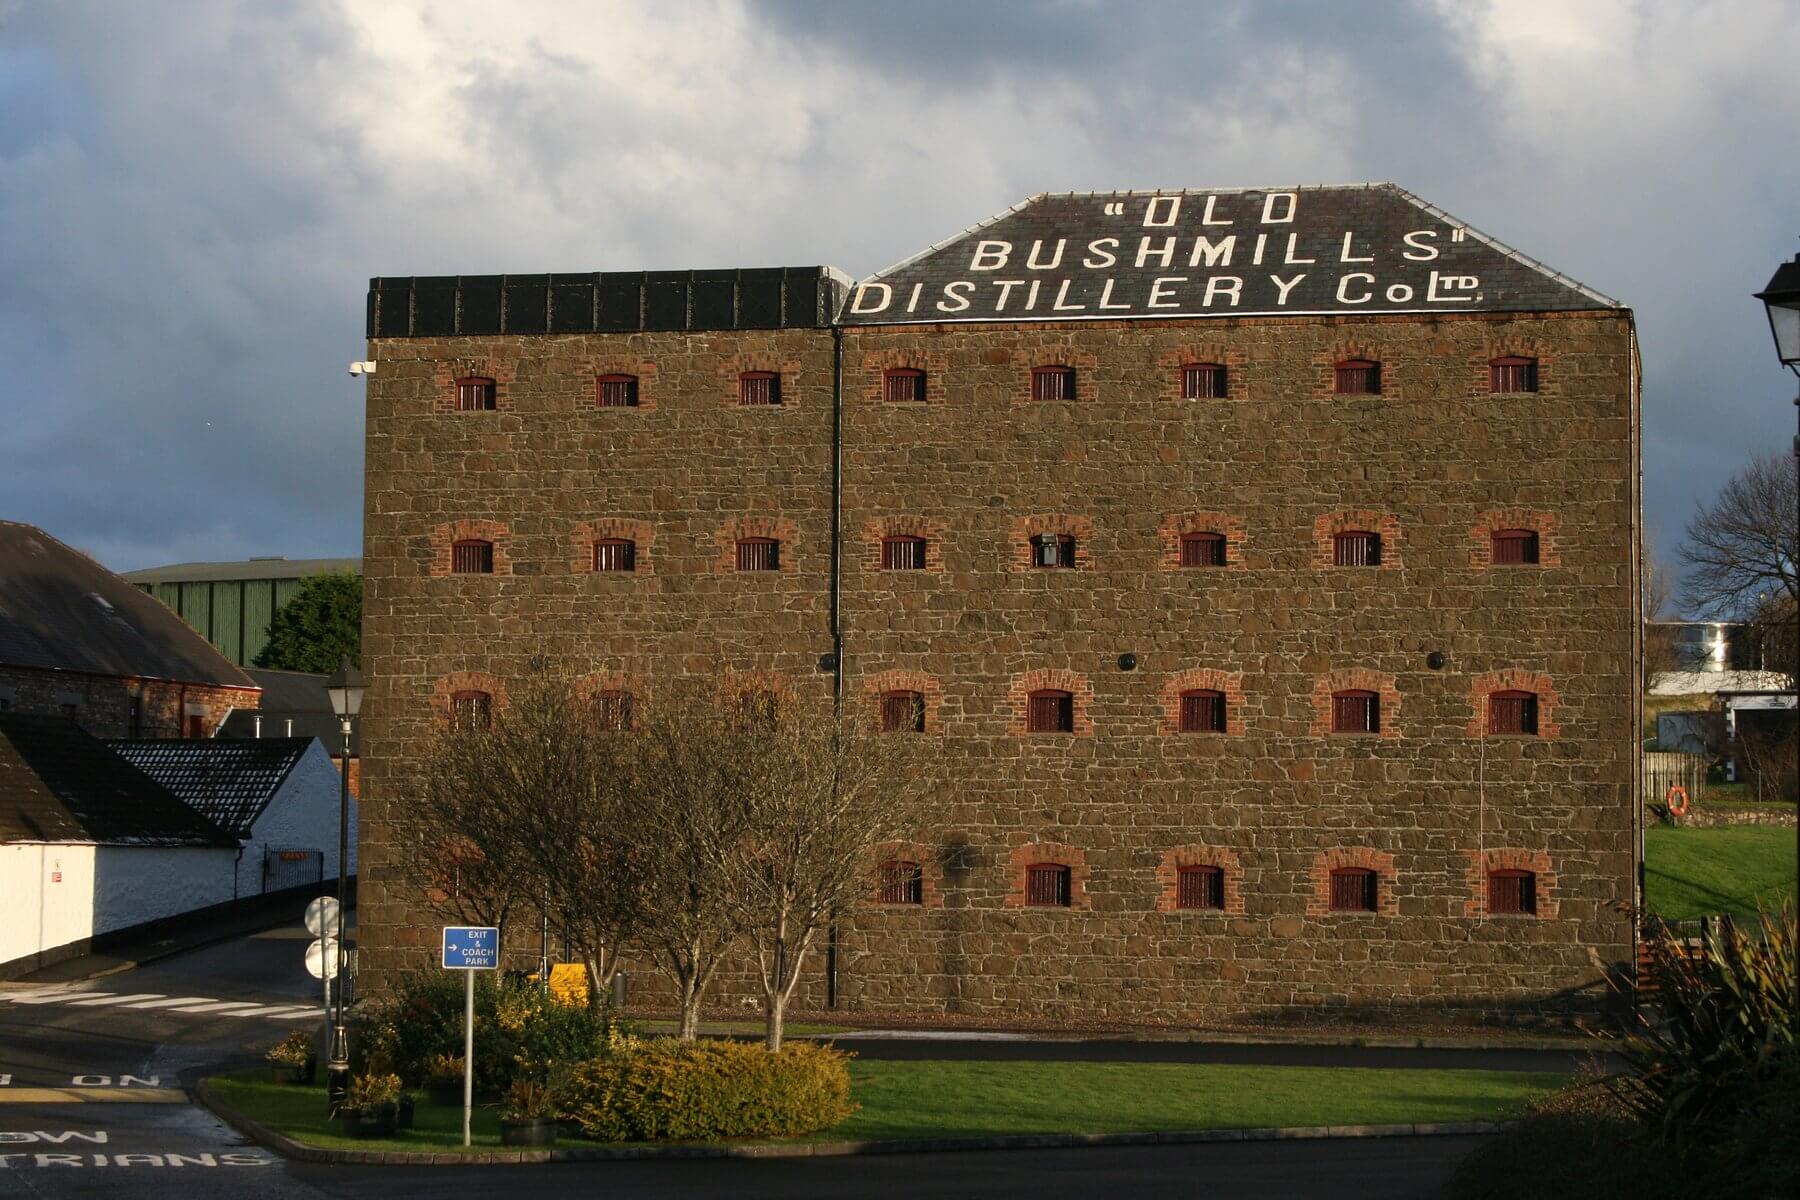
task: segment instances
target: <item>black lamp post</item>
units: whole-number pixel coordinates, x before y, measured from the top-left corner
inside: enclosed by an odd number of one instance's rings
[[[1780,265],[1764,290],[1756,295],[1764,303],[1779,360],[1800,379],[1800,254]],[[1796,637],[1793,660],[1790,664],[1794,671],[1793,683],[1797,693],[1796,718],[1800,721],[1800,596],[1796,596]],[[1794,444],[1798,485],[1800,485],[1800,433],[1796,433]],[[1800,874],[1800,824],[1796,825],[1796,870]],[[1800,538],[1800,486],[1797,487],[1796,534]],[[1800,564],[1789,562],[1790,571],[1800,569]],[[1800,408],[1800,396],[1796,396],[1795,405]],[[1789,554],[1795,553],[1795,547],[1789,546]]]
[[[333,974],[338,984],[327,1073],[328,1087],[328,1115],[335,1115],[343,1105],[348,1091],[350,1071],[347,1033],[344,1015],[343,951],[346,897],[349,785],[352,721],[359,711],[365,689],[363,679],[346,655],[341,658],[339,669],[325,682],[333,710],[339,719],[343,743],[341,782],[337,896],[338,903]]]

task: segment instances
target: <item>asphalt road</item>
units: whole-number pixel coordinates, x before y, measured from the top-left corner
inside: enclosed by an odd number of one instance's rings
[[[238,938],[98,980],[48,991],[0,991],[0,1197],[171,1197],[368,1198],[378,1200],[466,1195],[776,1197],[1087,1197],[1129,1191],[1148,1196],[1263,1197],[1427,1197],[1440,1195],[1457,1161],[1477,1143],[1473,1138],[1416,1138],[1072,1149],[782,1160],[714,1160],[414,1168],[329,1166],[281,1161],[187,1101],[184,1088],[206,1073],[260,1063],[260,1052],[291,1028],[319,1022],[317,985],[298,966],[308,935],[298,926]],[[1022,1057],[1567,1070],[1569,1055],[1516,1051],[1426,1051],[1107,1042],[1087,1043],[974,1040],[930,1042],[908,1039],[846,1041],[867,1057]]]

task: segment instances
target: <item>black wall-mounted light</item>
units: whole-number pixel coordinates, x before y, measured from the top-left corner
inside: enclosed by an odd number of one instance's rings
[[[837,657],[834,653],[828,652],[818,656],[818,671],[826,673],[836,671],[838,664]]]
[[[1121,654],[1118,659],[1118,665],[1120,670],[1125,671],[1131,671],[1136,669],[1137,661],[1135,654],[1127,652]]]
[[[1426,661],[1428,667],[1433,671],[1442,670],[1447,664],[1447,657],[1442,651],[1433,651],[1428,654]]]

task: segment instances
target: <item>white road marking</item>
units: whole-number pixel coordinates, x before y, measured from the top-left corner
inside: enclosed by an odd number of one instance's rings
[[[216,1013],[223,1015],[226,1009],[261,1009],[265,1006],[259,1002],[227,1002],[213,1001],[208,1003],[175,1008],[169,1011],[185,1013]],[[250,1015],[240,1012],[231,1015]]]
[[[318,1014],[318,1004],[287,1001],[233,1001],[205,996],[166,996],[156,993],[108,993],[68,990],[56,990],[39,993],[17,994],[7,997],[17,1003],[115,1010],[157,1010],[174,1013],[279,1020],[289,1020]]]
[[[273,1009],[260,1013],[248,1013],[236,1015],[257,1016],[273,1019],[290,1019],[318,1014],[321,1010],[318,1006],[310,1005],[290,1006]]]
[[[59,989],[54,991],[44,992],[15,994],[10,997],[12,1003],[33,1005],[63,1002],[71,998],[94,994],[89,992],[76,991],[68,989]]]
[[[188,996],[164,999],[159,999],[129,1004],[124,1006],[133,1009],[147,1009],[168,1008],[181,1005],[213,1002],[213,998],[200,996]]]
[[[164,995],[159,993],[144,993],[119,995],[107,994],[69,1001],[69,1006],[96,1007],[123,1004],[127,1002],[160,999]]]

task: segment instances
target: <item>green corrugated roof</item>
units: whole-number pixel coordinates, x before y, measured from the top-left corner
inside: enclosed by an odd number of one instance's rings
[[[121,577],[135,584],[280,579],[294,579],[332,572],[361,572],[361,558],[334,558],[288,559],[279,555],[232,562],[199,562],[175,564],[123,573]]]

